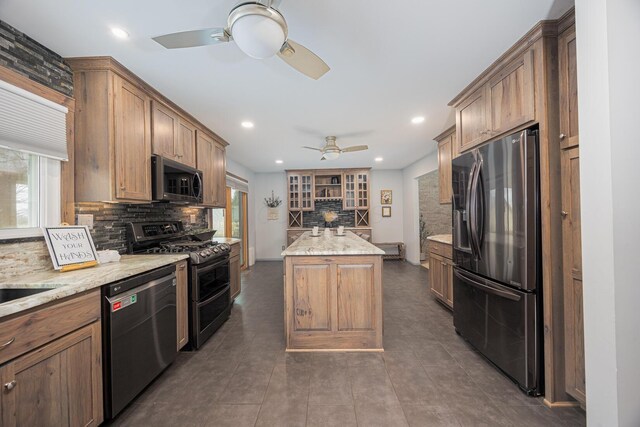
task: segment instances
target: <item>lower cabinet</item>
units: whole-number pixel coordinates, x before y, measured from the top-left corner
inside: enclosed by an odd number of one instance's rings
[[[240,269],[241,271],[240,256],[240,243],[235,243],[231,245],[230,264],[230,291],[232,300],[236,298],[240,294],[241,290],[241,276]]]
[[[452,259],[445,257],[430,250],[429,257],[429,279],[430,289],[435,298],[450,308],[453,309],[453,263]]]
[[[177,351],[181,350],[188,342],[188,292],[188,279],[187,260],[176,263],[176,285],[177,331]]]
[[[34,350],[26,352],[0,366],[0,379],[2,386],[0,397],[0,423],[3,427],[24,426],[98,426],[103,420],[102,365],[101,348],[101,326],[99,311],[99,291],[95,296],[95,304],[98,308],[97,316],[92,323],[81,325],[72,332],[50,341]],[[34,337],[44,332],[40,328],[50,329],[51,336],[56,336],[56,328],[58,323],[54,317],[50,323],[34,328],[32,323],[22,321],[22,329],[14,331],[24,335]],[[48,310],[56,306],[51,307],[26,315],[38,317],[49,314]],[[12,328],[12,321],[1,323],[0,327]],[[71,311],[67,316],[76,316]],[[20,319],[27,320],[28,316]]]

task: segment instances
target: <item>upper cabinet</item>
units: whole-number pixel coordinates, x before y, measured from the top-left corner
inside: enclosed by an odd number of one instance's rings
[[[454,152],[461,153],[470,149],[484,142],[504,134],[535,119],[535,86],[533,65],[534,49],[529,49],[518,55],[507,64],[492,73],[481,76],[482,85],[477,83],[470,85],[469,93],[464,92],[451,103],[455,108],[456,114],[456,135]]]
[[[344,188],[343,209],[347,210],[368,209],[370,204],[369,199],[370,184],[369,179],[369,170],[349,170],[344,172]]]
[[[210,136],[198,130],[197,135],[197,168],[203,172],[203,205],[209,207],[226,207],[226,172],[225,147],[220,143]]]
[[[558,43],[559,71],[560,113],[560,130],[559,137],[562,148],[570,148],[579,144],[578,135],[578,101],[577,78],[576,49],[576,40],[575,27],[573,26],[566,30],[559,36]]]
[[[288,202],[289,210],[300,211],[314,211],[314,181],[313,173],[309,172],[294,172],[287,174],[288,188]]]
[[[225,206],[226,166],[226,143],[188,114],[110,57],[66,58],[74,73],[74,91],[76,95],[75,132],[75,201],[80,202],[93,202],[98,201],[132,203],[143,203],[152,201],[151,157],[153,153],[204,171],[202,163],[207,170],[204,177],[203,190],[208,196],[205,200],[204,206]],[[206,134],[211,142],[211,146],[197,150],[209,150],[207,156],[197,159],[196,139],[198,134]]]
[[[451,203],[452,193],[452,171],[451,167],[453,155],[453,149],[456,137],[455,126],[453,126],[435,138],[434,138],[438,143],[438,157],[439,179],[439,202],[442,204]]]
[[[169,107],[158,101],[152,101],[152,147],[153,153],[192,167],[196,167],[195,132],[195,126],[181,117]]]

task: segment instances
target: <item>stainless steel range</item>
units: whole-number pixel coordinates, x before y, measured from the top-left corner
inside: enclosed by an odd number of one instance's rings
[[[212,232],[201,235],[186,233],[181,221],[153,222],[129,223],[127,241],[129,254],[142,254],[185,253],[189,255],[189,348],[198,349],[228,319],[231,307],[229,257],[230,245],[211,241]]]

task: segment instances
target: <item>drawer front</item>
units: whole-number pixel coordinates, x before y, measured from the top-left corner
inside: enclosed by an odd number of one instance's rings
[[[452,259],[452,246],[444,243],[433,241],[429,241],[429,248],[430,252],[431,252],[446,258]]]
[[[240,252],[240,245],[239,243],[235,243],[231,245],[231,248],[230,257],[239,256]]]
[[[73,297],[69,299],[29,313],[4,321],[0,321],[0,346],[7,344],[0,349],[0,364],[10,360],[97,320],[101,318],[100,297],[100,290],[97,289],[78,297]]]

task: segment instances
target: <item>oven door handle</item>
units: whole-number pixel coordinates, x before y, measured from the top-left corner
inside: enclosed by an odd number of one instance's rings
[[[212,296],[203,301],[197,302],[197,307],[200,307],[208,304],[222,295],[230,288],[230,284],[227,282],[221,289],[220,291],[216,293]]]
[[[504,298],[506,298],[515,301],[519,301],[522,297],[516,293],[505,290],[499,289],[493,286],[486,282],[482,283],[478,281],[474,280],[467,276],[461,273],[457,270],[454,270],[455,275],[464,282],[485,292],[491,294]]]

